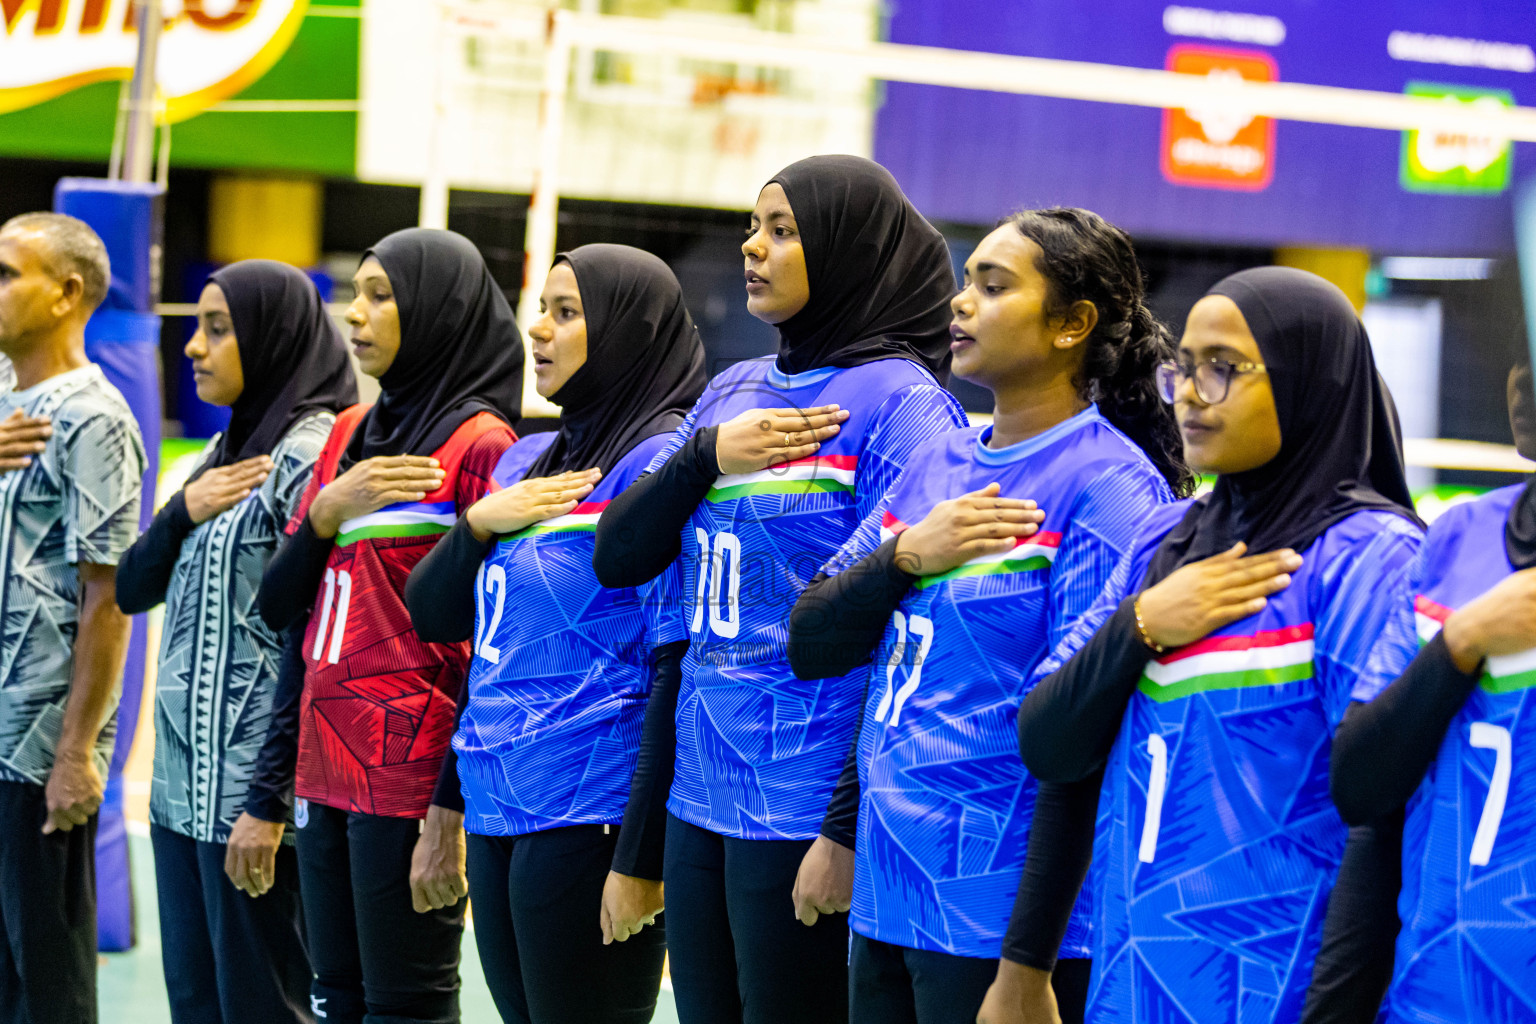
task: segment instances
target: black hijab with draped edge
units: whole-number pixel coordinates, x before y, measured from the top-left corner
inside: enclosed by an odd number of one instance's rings
[[[271,453],[295,424],[318,411],[336,412],[358,402],[356,383],[342,336],[326,310],[316,286],[302,271],[283,263],[266,260],[245,260],[224,267],[209,276],[209,283],[219,286],[229,306],[244,380],[244,390],[231,407],[231,418],[209,458],[199,467],[192,479],[210,469]]]
[[[525,479],[596,467],[607,473],[642,439],[677,428],[707,384],[703,347],[674,274],[660,257],[626,245],[590,244],[556,256],[556,262],[568,262],[576,278],[587,329],[587,360],[549,399],[563,408],[556,440],[532,463]]]
[[[1300,553],[1330,527],[1358,511],[1374,509],[1396,513],[1418,524],[1405,476],[1395,405],[1375,366],[1368,336],[1352,305],[1337,287],[1308,272],[1285,267],[1261,267],[1229,275],[1206,294],[1224,295],[1236,303],[1256,341],[1267,369],[1282,436],[1280,453],[1269,462],[1248,472],[1220,475],[1211,494],[1198,500],[1155,551],[1144,586],[1150,586],[1181,566],[1218,554],[1242,540],[1252,555],[1289,547]]]
[[[1514,569],[1520,570],[1536,566],[1536,477],[1532,477],[1510,509],[1505,528],[1505,551]],[[1522,424],[1528,431],[1536,419],[1536,391],[1533,387],[1532,365],[1529,354],[1523,354],[1511,371],[1507,386],[1512,430],[1519,454],[1529,457],[1529,448],[1536,440],[1521,433]]]
[[[927,367],[942,384],[947,381],[950,362],[950,302],[957,288],[945,238],[914,208],[888,170],[870,160],[856,156],[822,155],[794,162],[769,180],[783,187],[802,238],[810,296],[804,309],[778,325],[780,337],[778,368],[792,374],[824,367],[850,367],[892,357],[910,359]]]
[[[382,395],[358,426],[341,461],[339,472],[371,456],[430,455],[443,445],[459,426],[480,412],[489,412],[513,425],[520,418],[524,349],[510,306],[472,242],[454,231],[412,228],[389,234],[364,255],[376,257],[389,279],[400,317],[400,346],[392,365],[379,379]]]

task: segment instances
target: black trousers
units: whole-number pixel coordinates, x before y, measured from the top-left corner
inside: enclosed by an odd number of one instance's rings
[[[466,902],[420,915],[413,910],[409,882],[411,857],[420,833],[419,821],[346,812],[310,802],[301,814],[296,849],[314,980],[311,989],[312,1009],[327,1024],[455,1024],[459,1019],[459,958]]]
[[[7,1024],[95,1024],[97,1017],[96,982],[97,933],[94,853],[97,817],[67,832],[41,833],[47,817],[43,786],[28,783],[0,782],[0,921],[4,941],[0,945],[0,1022]]]
[[[848,1019],[848,931],[846,915],[823,915],[814,927],[803,926],[793,914],[792,892],[798,869],[810,841],[758,841],[727,838],[669,816],[664,867],[672,980],[680,1024],[844,1024]]]
[[[509,1024],[646,1024],[655,1012],[666,949],[664,917],[624,942],[603,946],[599,917],[602,892],[612,861],[619,828],[587,824],[510,837],[468,835],[468,871],[477,945],[485,975],[500,1016]]]
[[[163,964],[173,1024],[313,1024],[309,1000],[311,970],[306,945],[295,852],[287,846],[278,849],[274,887],[257,899],[235,888],[224,872],[226,845],[198,841],[166,828],[152,825]]]
[[[850,995],[852,1024],[974,1024],[987,990],[995,978],[999,960],[958,956],[936,951],[915,949],[882,942],[854,933],[851,946]],[[1091,960],[1063,959],[1059,961],[1051,977],[1062,1024],[1083,1024]]]

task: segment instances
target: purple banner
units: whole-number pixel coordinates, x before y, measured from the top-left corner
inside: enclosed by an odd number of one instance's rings
[[[1512,251],[1511,185],[1532,172],[1536,146],[1460,136],[1408,137],[1402,132],[1226,117],[1098,103],[966,91],[891,82],[876,120],[875,156],[896,175],[918,207],[933,219],[985,224],[1018,207],[1059,204],[1089,207],[1141,236],[1244,244],[1348,246],[1395,254],[1484,255]],[[888,38],[894,42],[1444,97],[1444,101],[1536,105],[1536,18],[1525,0],[1478,0],[1458,5],[1399,2],[1326,4],[1297,0],[1195,6],[1127,0],[1026,0],[979,6],[962,0],[907,0],[892,11]]]

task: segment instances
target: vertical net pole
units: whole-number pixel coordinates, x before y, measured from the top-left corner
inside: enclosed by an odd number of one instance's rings
[[[538,148],[533,187],[526,222],[523,280],[517,314],[525,348],[527,370],[524,375],[523,412],[525,416],[558,416],[558,408],[537,394],[532,367],[531,345],[526,330],[538,317],[540,296],[556,249],[561,149],[570,73],[572,40],[562,12],[553,9],[547,16],[545,40],[544,71],[539,107]]]

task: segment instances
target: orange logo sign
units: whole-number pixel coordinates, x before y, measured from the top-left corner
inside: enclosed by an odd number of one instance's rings
[[[1264,189],[1272,180],[1274,155],[1274,122],[1271,118],[1248,115],[1240,111],[1214,108],[1210,110],[1168,109],[1164,111],[1161,152],[1162,173],[1172,183],[1190,186],[1255,191]],[[1274,60],[1266,53],[1177,45],[1170,50],[1167,61],[1168,71],[1206,76],[1213,80],[1275,81],[1279,78]]]

